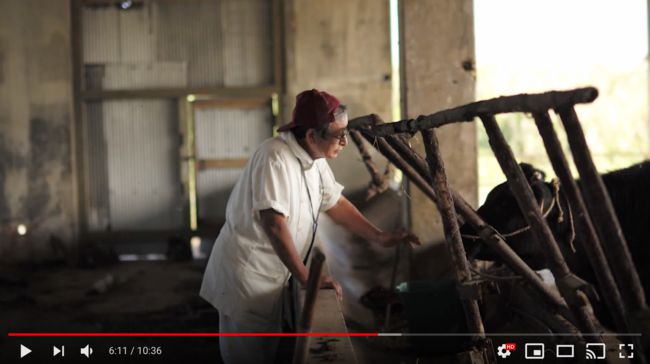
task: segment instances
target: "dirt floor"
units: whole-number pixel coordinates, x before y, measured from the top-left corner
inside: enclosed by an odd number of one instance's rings
[[[182,362],[193,358],[210,359],[210,363],[221,363],[217,337],[135,337],[121,338],[87,337],[54,338],[8,337],[9,333],[218,333],[218,312],[198,295],[206,260],[199,260],[183,263],[160,261],[143,261],[123,262],[107,267],[91,269],[71,268],[62,263],[34,264],[0,268],[0,363],[10,363],[18,359],[21,344],[33,351],[19,362],[41,362],[53,359],[53,347],[66,346],[66,359],[88,360],[79,353],[80,348],[90,345],[94,352],[90,357],[97,359],[105,358],[109,348],[136,347],[162,348],[163,354],[157,357],[139,358],[139,362]],[[352,341],[359,364],[406,363],[417,363],[417,357],[409,351],[409,344],[403,339],[399,342],[378,338],[354,337]],[[294,339],[287,338],[282,343],[277,363],[291,363]]]
[[[102,337],[41,338],[7,337],[9,333],[218,333],[218,313],[198,295],[206,260],[198,260],[184,263],[161,261],[122,262],[109,267],[90,269],[71,268],[61,264],[47,264],[0,267],[0,363],[18,362],[21,344],[33,351],[19,362],[43,363],[53,361],[53,347],[66,347],[66,363],[88,359],[78,352],[87,345],[94,349],[93,362],[104,362],[110,349],[138,347],[163,350],[161,355],[139,355],[137,363],[185,362],[192,359],[208,360],[212,363],[221,363],[217,337],[149,337],[108,338]],[[354,337],[352,341],[359,364],[380,364],[451,363],[450,358],[426,359],[414,354],[412,343],[408,338]],[[291,363],[294,339],[288,338],[282,342],[277,363]],[[502,332],[534,332],[534,327],[520,323],[514,326],[501,327]],[[114,356],[133,362],[122,353]],[[349,327],[350,332],[359,332],[353,327]],[[118,362],[114,359],[106,362]]]
[[[158,358],[149,357],[150,362],[181,362],[193,358],[211,358],[210,363],[221,363],[217,337],[146,337],[112,338],[99,337],[45,338],[7,338],[9,333],[218,333],[218,312],[198,295],[206,261],[200,260],[183,263],[176,263],[165,261],[144,261],[124,262],[108,267],[92,269],[71,268],[59,263],[0,267],[0,362],[13,362],[19,358],[20,345],[24,345],[34,352],[24,357],[25,362],[52,359],[53,347],[67,346],[67,357],[86,359],[78,350],[88,344],[96,353],[90,356],[96,358],[112,347],[160,347],[164,353]],[[377,342],[371,342],[364,338],[354,338],[353,343],[359,363],[415,363],[415,358],[396,351],[388,352]],[[277,363],[290,363],[293,350],[293,339],[284,339]]]
[[[204,260],[185,263],[173,263],[165,261],[123,262],[110,267],[88,270],[52,265],[33,265],[0,269],[0,331],[4,340],[8,333],[198,333],[218,332],[218,313],[198,295],[205,264]],[[196,337],[179,339],[165,338],[138,337],[127,340],[135,344],[153,346],[164,342],[165,358],[214,357],[215,362],[220,362],[217,337]],[[6,342],[0,342],[0,359],[16,357],[17,347],[10,353],[9,338]],[[20,342],[26,342],[28,338],[22,338]],[[53,348],[48,348],[50,356]],[[127,341],[120,341],[121,346]]]

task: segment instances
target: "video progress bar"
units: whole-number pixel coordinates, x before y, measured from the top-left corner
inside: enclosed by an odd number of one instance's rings
[[[502,337],[554,337],[570,337],[575,336],[575,334],[567,333],[552,333],[554,334],[546,333],[486,333],[485,336]],[[475,336],[478,334],[466,333],[378,333],[378,336],[422,336],[445,337],[460,337]],[[636,336],[641,337],[642,333],[606,333],[594,334],[584,333],[580,336],[593,336],[600,337],[598,336],[619,337],[623,336],[627,337]]]

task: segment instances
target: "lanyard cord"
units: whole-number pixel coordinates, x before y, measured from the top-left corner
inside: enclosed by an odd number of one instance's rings
[[[313,232],[311,242],[303,263],[306,265],[315,240],[316,233],[318,225],[318,219],[319,217],[323,199],[322,184],[322,175],[319,169],[319,172],[321,192],[321,196],[320,205],[315,216],[311,197],[304,170],[302,167],[302,164],[298,158],[298,162],[301,170],[302,176],[303,181],[307,192],[309,202],[310,212],[312,218],[313,228]]]

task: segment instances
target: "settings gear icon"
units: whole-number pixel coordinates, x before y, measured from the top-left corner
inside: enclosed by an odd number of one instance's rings
[[[509,357],[508,356],[512,353],[508,350],[506,350],[506,346],[505,344],[498,346],[498,355],[503,358]]]

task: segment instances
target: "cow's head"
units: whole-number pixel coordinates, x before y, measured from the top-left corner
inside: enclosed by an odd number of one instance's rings
[[[507,182],[504,182],[493,189],[488,195],[485,202],[477,211],[484,221],[493,227],[501,234],[506,236],[506,242],[532,269],[543,269],[545,265],[544,257],[533,236],[529,229],[511,236],[509,234],[519,231],[528,225]],[[555,194],[551,183],[545,183],[545,173],[529,164],[521,163],[520,166],[527,180],[533,191],[538,204],[546,212],[552,205]],[[476,232],[466,223],[460,230],[463,235],[463,241],[467,254],[470,259],[497,261],[501,260],[497,253],[480,239],[476,239],[468,236],[477,236]]]

